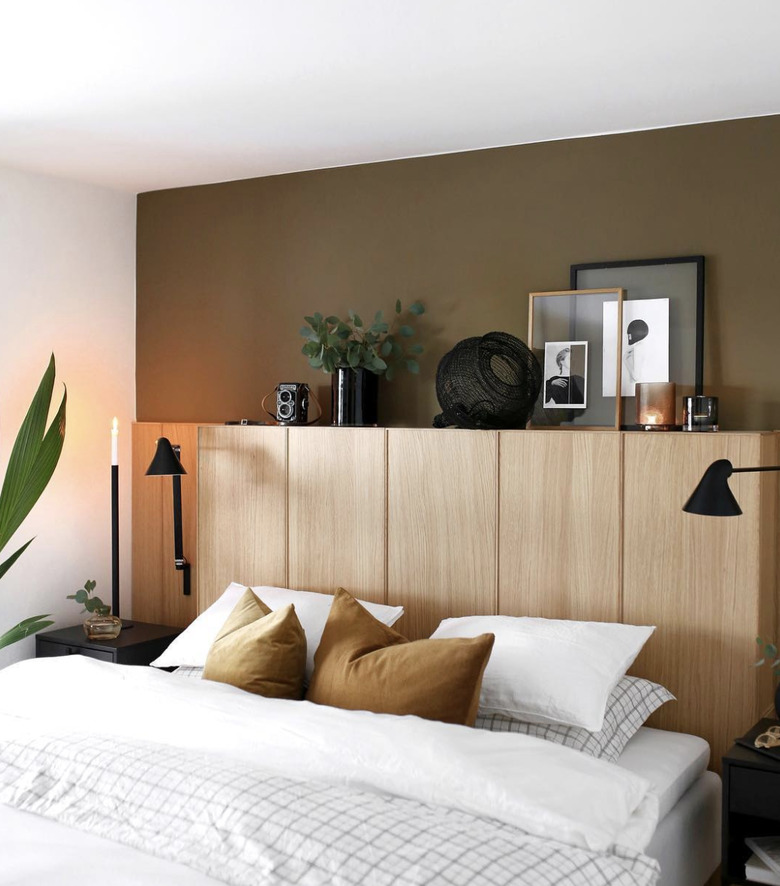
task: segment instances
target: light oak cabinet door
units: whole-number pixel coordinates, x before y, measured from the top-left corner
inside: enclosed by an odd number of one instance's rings
[[[288,430],[289,452],[289,579],[291,588],[333,593],[340,585],[359,598],[384,604],[386,596],[386,473],[385,430],[381,428],[324,428],[292,428]]]
[[[500,433],[499,585],[498,612],[505,615],[607,621],[620,621],[620,521],[621,499],[620,474],[620,435],[614,432],[508,431]]]
[[[288,586],[287,559],[287,430],[279,427],[230,426],[226,427],[201,427],[199,439],[199,496],[206,505],[199,510],[199,611],[203,611],[218,598],[231,581],[251,585]]]
[[[772,696],[768,672],[754,670],[756,635],[776,637],[775,584],[777,473],[746,473],[733,475],[729,483],[744,512],[741,517],[723,518],[686,514],[681,509],[710,463],[723,457],[742,467],[776,464],[776,436],[756,433],[680,434],[624,434],[624,619],[627,623],[656,625],[657,629],[631,672],[664,683],[679,701],[666,705],[654,716],[651,725],[697,734],[711,742],[715,764],[735,738],[752,725]]]
[[[407,611],[398,627],[411,639],[429,637],[442,618],[472,614],[490,614],[496,612],[497,433],[482,431],[389,429],[388,437],[388,599],[391,604],[403,604]]]

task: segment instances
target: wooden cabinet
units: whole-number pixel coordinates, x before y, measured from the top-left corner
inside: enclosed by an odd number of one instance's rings
[[[759,715],[772,698],[769,670],[752,668],[755,635],[779,638],[776,598],[777,473],[736,474],[730,482],[745,513],[738,518],[709,518],[685,514],[680,509],[710,462],[724,457],[741,467],[778,464],[777,434],[756,432],[703,434],[554,430],[510,431],[357,428],[201,427],[197,460],[193,458],[195,426],[140,426],[144,457],[134,457],[133,615],[183,625],[216,599],[230,581],[328,591],[340,585],[367,599],[405,605],[406,613],[398,628],[412,639],[428,636],[442,618],[470,613],[521,615],[652,624],[658,627],[632,672],[664,683],[679,699],[656,714],[651,724],[704,736],[713,746],[713,762]],[[172,427],[171,433],[187,440],[181,456],[192,482],[185,494],[185,554],[194,564],[192,604],[182,602],[172,561],[170,490],[145,486],[166,479],[144,477],[156,433]],[[197,553],[186,542],[197,520],[199,527]]]

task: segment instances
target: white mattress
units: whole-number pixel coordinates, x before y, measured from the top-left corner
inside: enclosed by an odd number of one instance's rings
[[[617,765],[649,779],[659,797],[659,818],[663,820],[692,784],[706,771],[710,757],[710,748],[707,742],[699,737],[681,733],[642,727],[630,741],[617,761]]]

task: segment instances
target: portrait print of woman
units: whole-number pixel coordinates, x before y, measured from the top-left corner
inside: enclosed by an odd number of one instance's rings
[[[544,378],[544,408],[585,408],[587,404],[587,342],[579,341],[571,342],[545,342]]]

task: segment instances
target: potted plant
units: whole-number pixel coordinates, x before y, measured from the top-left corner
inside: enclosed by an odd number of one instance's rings
[[[426,312],[421,302],[414,302],[404,313],[401,301],[397,299],[392,323],[387,322],[382,311],[378,311],[369,325],[354,311],[349,309],[348,319],[344,320],[334,315],[324,316],[319,312],[304,318],[308,325],[301,328],[300,333],[307,340],[302,349],[311,367],[331,375],[332,403],[332,423],[336,425],[375,425],[377,421],[377,381],[380,375],[391,381],[398,371],[404,369],[415,374],[419,372],[418,356],[425,350],[420,344],[408,341],[415,335],[413,320]]]
[[[0,495],[0,553],[3,550],[37,501],[48,483],[58,462],[64,444],[67,391],[65,391],[58,410],[47,430],[46,423],[52,399],[55,370],[55,361],[53,353],[49,364],[18,433],[9,460]],[[0,649],[53,624],[47,615],[29,617],[0,635]],[[6,573],[31,543],[31,538],[0,564],[0,579]]]
[[[111,607],[103,602],[94,592],[96,585],[96,580],[87,580],[82,588],[76,590],[74,594],[67,595],[67,599],[72,599],[84,607],[82,613],[87,612],[91,615],[83,622],[83,628],[88,639],[115,639],[119,634],[122,627],[121,619],[111,614]]]

